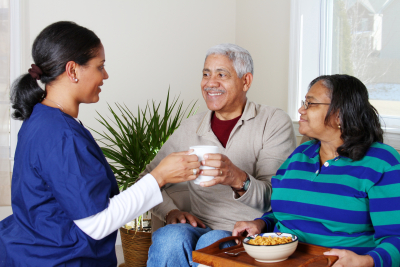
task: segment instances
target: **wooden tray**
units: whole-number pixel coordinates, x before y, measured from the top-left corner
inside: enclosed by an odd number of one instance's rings
[[[235,267],[262,266],[275,267],[290,267],[294,266],[299,267],[314,266],[312,267],[327,266],[332,266],[337,261],[338,257],[336,256],[327,256],[323,255],[323,252],[331,250],[329,248],[303,243],[299,242],[296,251],[285,261],[273,263],[263,263],[257,261],[246,253],[241,253],[237,256],[229,256],[223,252],[236,252],[245,251],[242,242],[244,237],[233,237],[224,238],[205,248],[195,251],[193,251],[192,256],[194,262],[214,267],[220,267],[224,266]],[[230,241],[235,239],[239,239],[238,245],[220,250],[219,245],[224,242]]]

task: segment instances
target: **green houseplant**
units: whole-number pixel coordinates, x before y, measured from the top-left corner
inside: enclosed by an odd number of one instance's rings
[[[108,103],[108,109],[111,114],[111,118],[102,116],[98,111],[98,121],[104,126],[106,131],[102,132],[91,129],[101,137],[97,140],[115,175],[119,187],[121,191],[125,190],[136,182],[139,176],[145,169],[147,164],[152,161],[162,146],[168,139],[171,134],[179,127],[183,118],[191,116],[196,113],[195,106],[197,102],[191,103],[185,108],[183,106],[183,101],[178,102],[179,96],[170,101],[170,89],[168,91],[164,109],[161,109],[161,100],[158,104],[153,100],[147,103],[143,110],[139,106],[136,115],[125,105],[115,103],[116,108],[113,109]],[[141,215],[134,224],[134,230],[129,230],[131,223],[120,230],[125,261],[125,266],[145,266],[147,259],[147,252],[151,242],[151,233],[137,233],[139,229],[143,230],[143,220]]]

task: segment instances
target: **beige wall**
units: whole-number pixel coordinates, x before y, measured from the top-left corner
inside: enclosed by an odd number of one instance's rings
[[[237,44],[247,49],[253,56],[255,71],[253,84],[248,95],[250,99],[262,104],[274,105],[287,111],[290,0],[273,1],[257,0],[204,0],[198,1],[176,0],[161,1],[157,0],[83,0],[22,0],[24,10],[23,17],[27,42],[23,42],[23,55],[27,54],[24,65],[23,71],[27,71],[30,63],[30,50],[34,39],[43,28],[56,21],[65,20],[73,21],[94,31],[102,40],[106,53],[106,68],[110,76],[103,86],[98,104],[81,105],[79,117],[85,125],[98,130],[102,129],[96,119],[96,110],[107,116],[107,102],[111,104],[115,102],[124,103],[135,113],[138,105],[144,107],[147,101],[153,99],[157,101],[165,99],[169,85],[173,96],[180,94],[187,104],[192,100],[199,100],[199,112],[206,109],[200,90],[201,73],[206,50],[216,44],[228,42]],[[0,203],[10,203],[9,184],[0,183]],[[2,194],[2,185],[6,190]]]
[[[254,79],[253,84],[249,92],[248,97],[259,103],[279,107],[287,112],[288,98],[289,47],[290,25],[290,0],[273,1],[259,0],[238,0],[236,11],[236,44],[240,45],[249,50],[252,55],[254,62]]]
[[[188,103],[192,100],[199,100],[200,110],[205,110],[205,105],[200,92],[200,83],[205,53],[208,48],[216,44],[226,42],[235,43],[235,25],[236,1],[228,0],[206,0],[198,1],[176,0],[161,1],[151,0],[142,1],[80,0],[61,1],[47,0],[29,0],[30,39],[32,44],[34,39],[41,30],[50,23],[61,20],[71,20],[92,30],[100,37],[104,45],[106,54],[106,68],[110,77],[103,85],[99,103],[88,105],[81,105],[79,117],[85,125],[97,129],[101,126],[95,119],[95,110],[107,115],[107,103],[123,102],[135,112],[138,105],[144,106],[149,99],[161,100],[165,99],[169,85],[173,96],[179,94]]]
[[[136,111],[138,103],[142,106],[150,99],[161,100],[165,98],[169,85],[173,95],[180,94],[187,104],[191,100],[199,100],[199,112],[206,109],[200,90],[201,71],[206,50],[213,45],[225,42],[236,43],[249,50],[253,57],[255,66],[255,76],[253,85],[249,93],[249,98],[263,104],[274,105],[287,110],[287,92],[290,1],[203,0],[199,1],[175,0],[162,1],[150,0],[146,1],[76,0],[65,1],[43,0],[29,0],[29,34],[31,43],[40,31],[50,23],[61,20],[71,20],[91,29],[102,39],[106,53],[106,68],[111,78],[104,83],[99,103],[90,105],[81,105],[80,119],[89,127],[100,129],[99,123],[94,119],[96,110],[107,115],[106,103],[123,102]]]

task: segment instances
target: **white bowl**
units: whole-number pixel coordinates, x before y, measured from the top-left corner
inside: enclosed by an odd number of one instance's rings
[[[294,235],[286,233],[262,233],[262,234],[246,237],[243,241],[243,245],[246,252],[252,257],[256,260],[260,262],[277,262],[286,260],[289,256],[293,254],[297,247],[298,243],[298,237]],[[257,236],[268,237],[268,236],[275,237],[292,237],[292,242],[283,244],[273,245],[254,245],[248,244],[249,241]]]

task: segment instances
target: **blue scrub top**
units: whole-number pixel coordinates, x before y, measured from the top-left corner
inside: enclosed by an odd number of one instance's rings
[[[38,103],[34,108],[30,118],[24,121],[18,135],[18,142],[16,150],[12,182],[12,204],[13,214],[0,222],[0,266],[116,266],[115,244],[117,231],[101,240],[94,240],[79,229],[73,221],[94,215],[108,207],[109,199],[119,193],[115,177],[101,150],[88,130],[73,118],[59,110]]]

